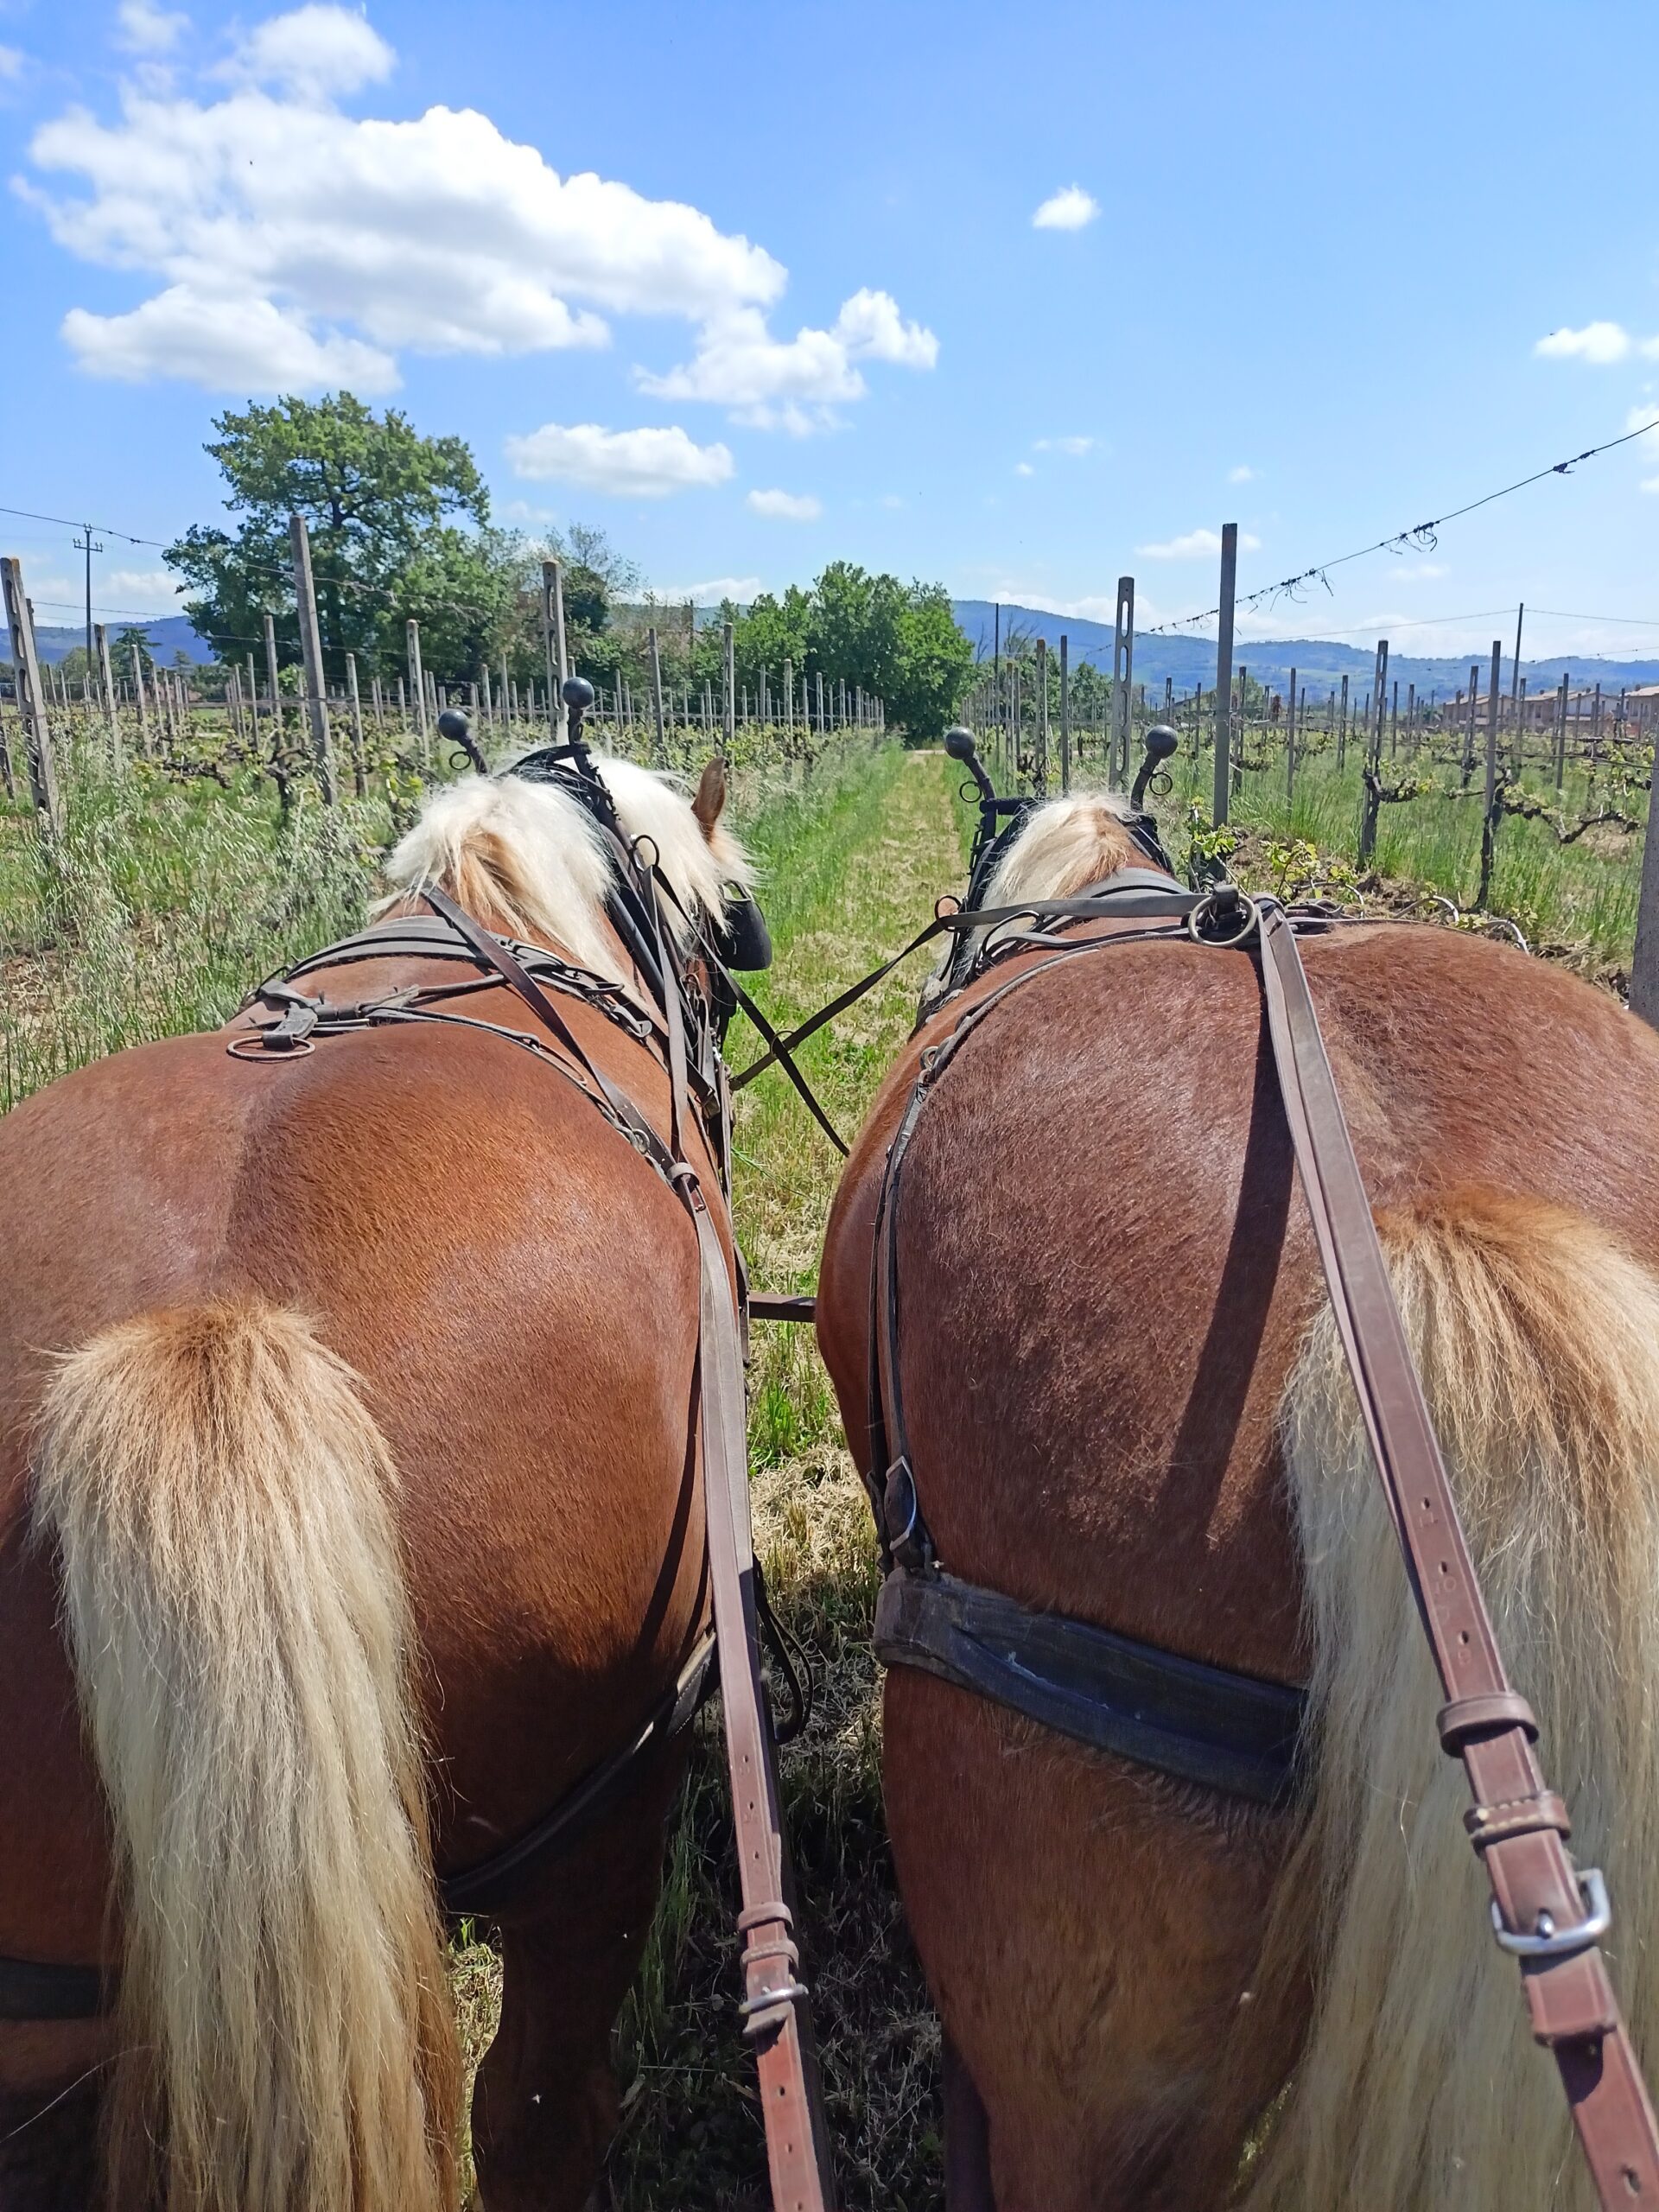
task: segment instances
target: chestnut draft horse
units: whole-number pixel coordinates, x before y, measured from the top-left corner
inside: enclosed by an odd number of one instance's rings
[[[1592,2202],[1548,2056],[1530,2043],[1513,1968],[1491,1946],[1486,1882],[1463,1834],[1464,1778],[1434,1743],[1435,1682],[1367,1447],[1300,1196],[1252,956],[1121,925],[1122,943],[1064,960],[1017,945],[928,1018],[887,1079],[855,1146],[829,1223],[817,1331],[856,1457],[868,1463],[873,1236],[885,1160],[923,1064],[969,1007],[1030,970],[950,1057],[912,1127],[896,1223],[897,1351],[916,1492],[942,1564],[964,1581],[1263,1685],[1307,1686],[1295,1787],[1277,1804],[1090,1748],[912,1663],[887,1674],[883,1774],[905,1905],[947,2034],[952,2212],[1533,2212]],[[1605,1867],[1616,1914],[1607,1947],[1638,2051],[1659,2045],[1659,1038],[1585,982],[1508,947],[1433,926],[1374,925],[1309,936],[1305,965],[1401,1303],[1505,1657],[1541,1722],[1541,1753],[1573,1813],[1575,1858]],[[1086,795],[1041,807],[1007,854],[982,904],[1071,895],[1138,865],[1121,799]]]
[[[694,1395],[701,1273],[688,1212],[636,1147],[521,1038],[537,1026],[505,985],[421,950],[424,920],[396,954],[307,973],[305,993],[353,1006],[410,988],[464,985],[445,1020],[386,1020],[283,1053],[260,1047],[249,1024],[130,1049],[51,1085],[0,1124],[0,1239],[8,1268],[0,1389],[0,2202],[11,2212],[112,2202],[191,2212],[454,2212],[460,2070],[435,1881],[497,1857],[639,1732],[701,1643],[707,1602]],[[613,2116],[607,2039],[650,1926],[677,1759],[664,1739],[599,1821],[500,1905],[505,2010],[474,2095],[472,2137],[486,2206],[574,2209],[588,2195]],[[620,849],[566,785],[508,771],[440,791],[391,858],[391,916],[423,917],[432,885],[490,931],[552,948],[587,977],[551,995],[587,1058],[667,1138],[671,1087],[634,959],[607,914]],[[721,929],[747,864],[721,821],[725,772],[712,763],[695,798],[627,762],[597,762],[625,836],[650,838],[683,921]],[[60,1971],[31,2008],[26,1961],[118,1970],[118,1999],[100,2018],[67,2018]],[[715,1205],[721,1182],[696,1126],[683,1140]]]

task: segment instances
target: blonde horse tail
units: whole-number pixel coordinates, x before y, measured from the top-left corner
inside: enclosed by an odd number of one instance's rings
[[[1301,1543],[1313,1656],[1308,1825],[1281,1885],[1260,1986],[1312,1981],[1305,2050],[1241,2195],[1253,2212],[1574,2212],[1594,2202],[1548,2055],[1531,2043],[1516,1970],[1491,1942],[1486,1878],[1465,1837],[1465,1773],[1437,1749],[1433,1720],[1440,1698],[1329,1313],[1313,1325],[1283,1404],[1287,1466]],[[1659,2057],[1659,1281],[1592,1223],[1543,1204],[1476,1189],[1379,1223],[1502,1652],[1540,1719],[1545,1774],[1572,1808],[1578,1863],[1605,1868],[1615,1906],[1609,1956],[1639,2051]]]
[[[112,1818],[122,1944],[119,2054],[106,2106],[111,2196],[181,2212],[451,2212],[459,2068],[431,1873],[420,1750],[410,1688],[413,1637],[392,1503],[397,1482],[387,1447],[346,1369],[298,1316],[251,1300],[149,1313],[109,1329],[60,1363],[42,1411],[35,1491],[35,1533],[60,1553],[66,1627],[86,1722]]]

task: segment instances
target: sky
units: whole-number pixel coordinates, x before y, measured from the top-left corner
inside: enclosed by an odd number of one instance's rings
[[[1659,653],[1659,176],[1652,156],[1659,14],[1650,4],[1139,5],[788,0],[786,4],[374,0],[365,8],[120,0],[0,0],[0,503],[99,525],[94,603],[114,619],[172,610],[172,583],[154,543],[221,512],[211,418],[253,398],[345,388],[470,442],[503,524],[598,524],[665,598],[739,596],[807,580],[832,558],[1109,622],[1118,575],[1134,574],[1142,629],[1212,607],[1220,525],[1239,524],[1241,594],[1347,554],[1652,420],[1653,434],[1241,616],[1242,637],[1389,635],[1402,652],[1479,652],[1526,601],[1529,652]],[[81,563],[65,527],[0,513],[0,550],[20,555],[41,622],[75,620]]]

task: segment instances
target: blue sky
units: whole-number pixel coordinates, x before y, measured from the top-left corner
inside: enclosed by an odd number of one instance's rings
[[[503,520],[598,522],[664,593],[783,586],[836,556],[1109,620],[1115,578],[1135,573],[1143,624],[1212,603],[1215,531],[1234,518],[1245,534],[1241,590],[1344,552],[1659,415],[1659,200],[1652,156],[1659,16],[1649,5],[1223,6],[818,4],[575,6],[422,0],[346,9],[0,0],[3,500],[162,538],[218,511],[209,416],[258,393],[346,384],[472,442]],[[1535,651],[1659,652],[1659,433],[1451,526],[1433,549],[1352,563],[1300,606],[1252,614],[1245,635],[1392,633],[1403,651],[1478,650],[1522,597]],[[79,563],[61,530],[0,517],[0,549],[21,553],[43,620],[70,620]],[[150,613],[168,604],[155,550],[110,543],[99,563],[99,604]]]

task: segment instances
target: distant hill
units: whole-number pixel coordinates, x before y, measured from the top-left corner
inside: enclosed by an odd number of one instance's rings
[[[172,665],[178,652],[182,651],[194,664],[210,664],[215,658],[209,645],[198,635],[187,618],[180,616],[156,620],[143,626],[154,657],[163,665]],[[84,626],[45,626],[35,625],[36,652],[43,663],[56,664],[85,642]],[[0,658],[10,660],[12,657],[10,631],[0,626]],[[120,629],[133,626],[110,624],[111,645]]]
[[[1251,640],[1236,641],[1234,662],[1269,689],[1284,690],[1293,665],[1312,702],[1350,677],[1351,690],[1366,690],[1374,669],[1374,648],[1311,639]],[[1212,639],[1185,635],[1137,635],[1135,644],[1134,679],[1155,692],[1172,678],[1178,694],[1215,683],[1216,646]],[[1522,662],[1530,694],[1556,688],[1565,672],[1575,690],[1602,683],[1604,692],[1659,682],[1659,660],[1558,657]],[[1111,625],[1007,603],[1001,607],[1002,635],[1012,626],[1027,637],[1041,637],[1054,649],[1065,634],[1071,657],[1111,669],[1113,637]],[[1471,657],[1424,657],[1390,652],[1389,679],[1416,685],[1420,696],[1448,698],[1467,685]],[[953,601],[954,618],[987,658],[993,650],[995,612],[992,601]],[[1506,652],[1503,677],[1507,689],[1512,669]]]

